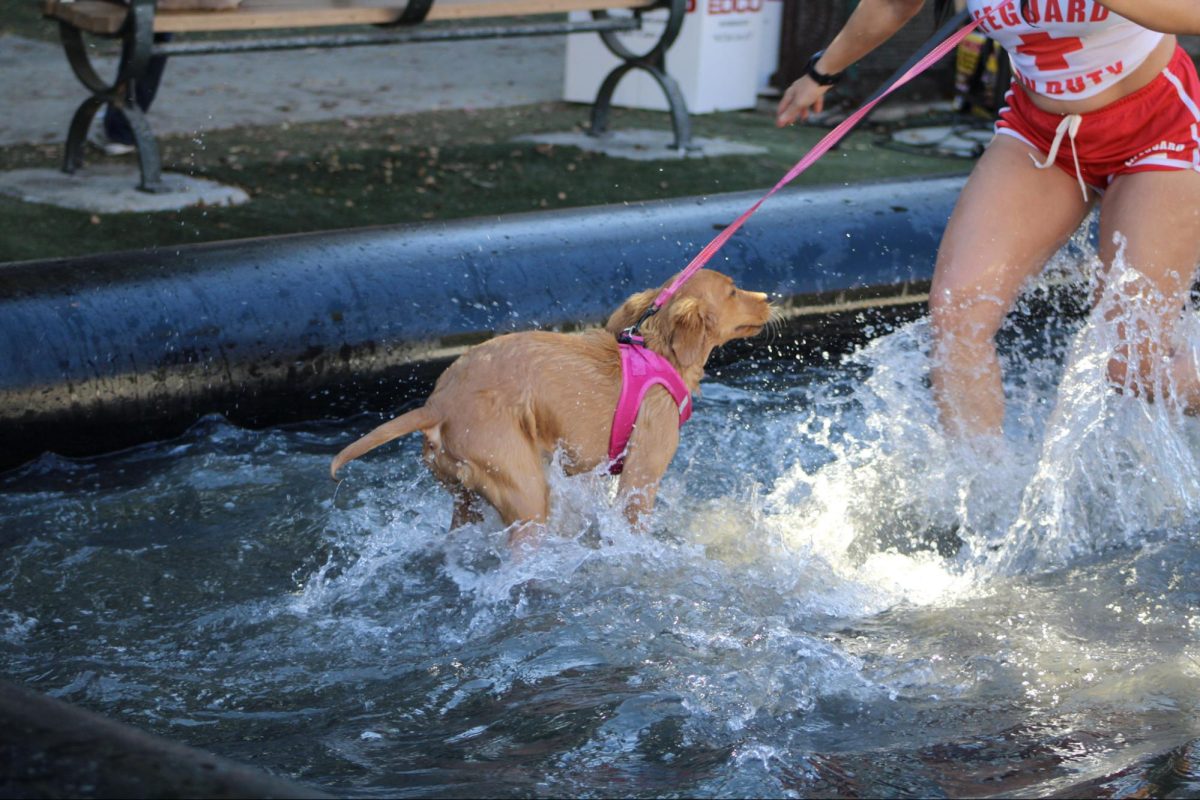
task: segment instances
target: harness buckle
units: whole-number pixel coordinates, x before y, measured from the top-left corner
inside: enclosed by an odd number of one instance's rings
[[[645,342],[644,338],[640,333],[636,324],[623,330],[618,334],[617,339],[618,343],[640,346],[645,346]]]

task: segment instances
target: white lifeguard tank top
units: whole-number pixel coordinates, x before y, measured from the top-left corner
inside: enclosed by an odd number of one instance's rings
[[[1011,60],[1015,79],[1037,94],[1064,99],[1085,99],[1107,89],[1142,64],[1164,35],[1136,24],[1091,0],[1028,0],[1024,19],[1020,12],[1021,0],[968,0],[968,7],[980,24],[978,30],[992,38],[1006,50]]]

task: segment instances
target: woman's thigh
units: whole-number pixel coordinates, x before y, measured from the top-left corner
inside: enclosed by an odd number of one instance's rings
[[[1178,363],[1173,357],[1180,346],[1176,330],[1193,283],[1200,254],[1200,173],[1185,171],[1133,173],[1118,177],[1105,195],[1101,212],[1100,255],[1105,268],[1098,283],[1094,301],[1100,303],[1105,319],[1115,323],[1118,342],[1108,366],[1109,378],[1114,384],[1148,396],[1157,395],[1156,382],[1169,376],[1180,382],[1176,388],[1187,405],[1196,407],[1198,390],[1194,363]],[[1173,364],[1167,374],[1156,370],[1155,364]],[[1113,264],[1120,257],[1128,269]]]
[[[1029,155],[1042,156],[1035,148],[1011,136],[997,135],[975,166],[950,219],[939,250],[930,299],[935,326],[952,327],[964,333],[964,325],[977,327],[979,333],[991,336],[1011,308],[1025,280],[1037,273],[1079,226],[1091,206],[1083,198],[1075,177],[1057,168],[1038,170]]]
[[[1194,279],[1197,263],[1200,259],[1200,173],[1186,170],[1132,173],[1118,177],[1106,193],[1101,207],[1100,254],[1103,265],[1111,266],[1121,247],[1127,265],[1151,281],[1166,303],[1181,309]]]

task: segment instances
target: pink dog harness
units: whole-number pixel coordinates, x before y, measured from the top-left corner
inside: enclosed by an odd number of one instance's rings
[[[609,448],[610,474],[620,474],[623,468],[623,460],[643,399],[650,388],[656,385],[664,387],[672,396],[679,408],[679,423],[680,427],[690,418],[692,411],[690,392],[673,366],[659,354],[639,344],[621,343],[619,347],[621,356],[622,376],[621,392],[614,415]]]

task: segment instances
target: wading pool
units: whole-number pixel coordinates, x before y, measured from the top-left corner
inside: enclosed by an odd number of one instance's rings
[[[0,478],[0,657],[9,678],[125,722],[343,795],[405,797],[538,796],[977,796],[1118,795],[1200,796],[1199,588],[1200,427],[1169,410],[1106,390],[1096,355],[1105,343],[1087,319],[1065,317],[1014,323],[1001,337],[1011,404],[1005,440],[994,452],[963,451],[941,439],[927,385],[928,325],[920,320],[881,336],[845,361],[814,365],[764,358],[719,369],[706,381],[647,534],[630,533],[609,505],[606,477],[555,478],[552,534],[533,557],[512,559],[495,517],[446,535],[451,500],[419,464],[419,437],[409,437],[351,465],[336,488],[326,475],[330,456],[379,418],[251,430],[209,417],[181,438],[79,462],[45,456]]]

